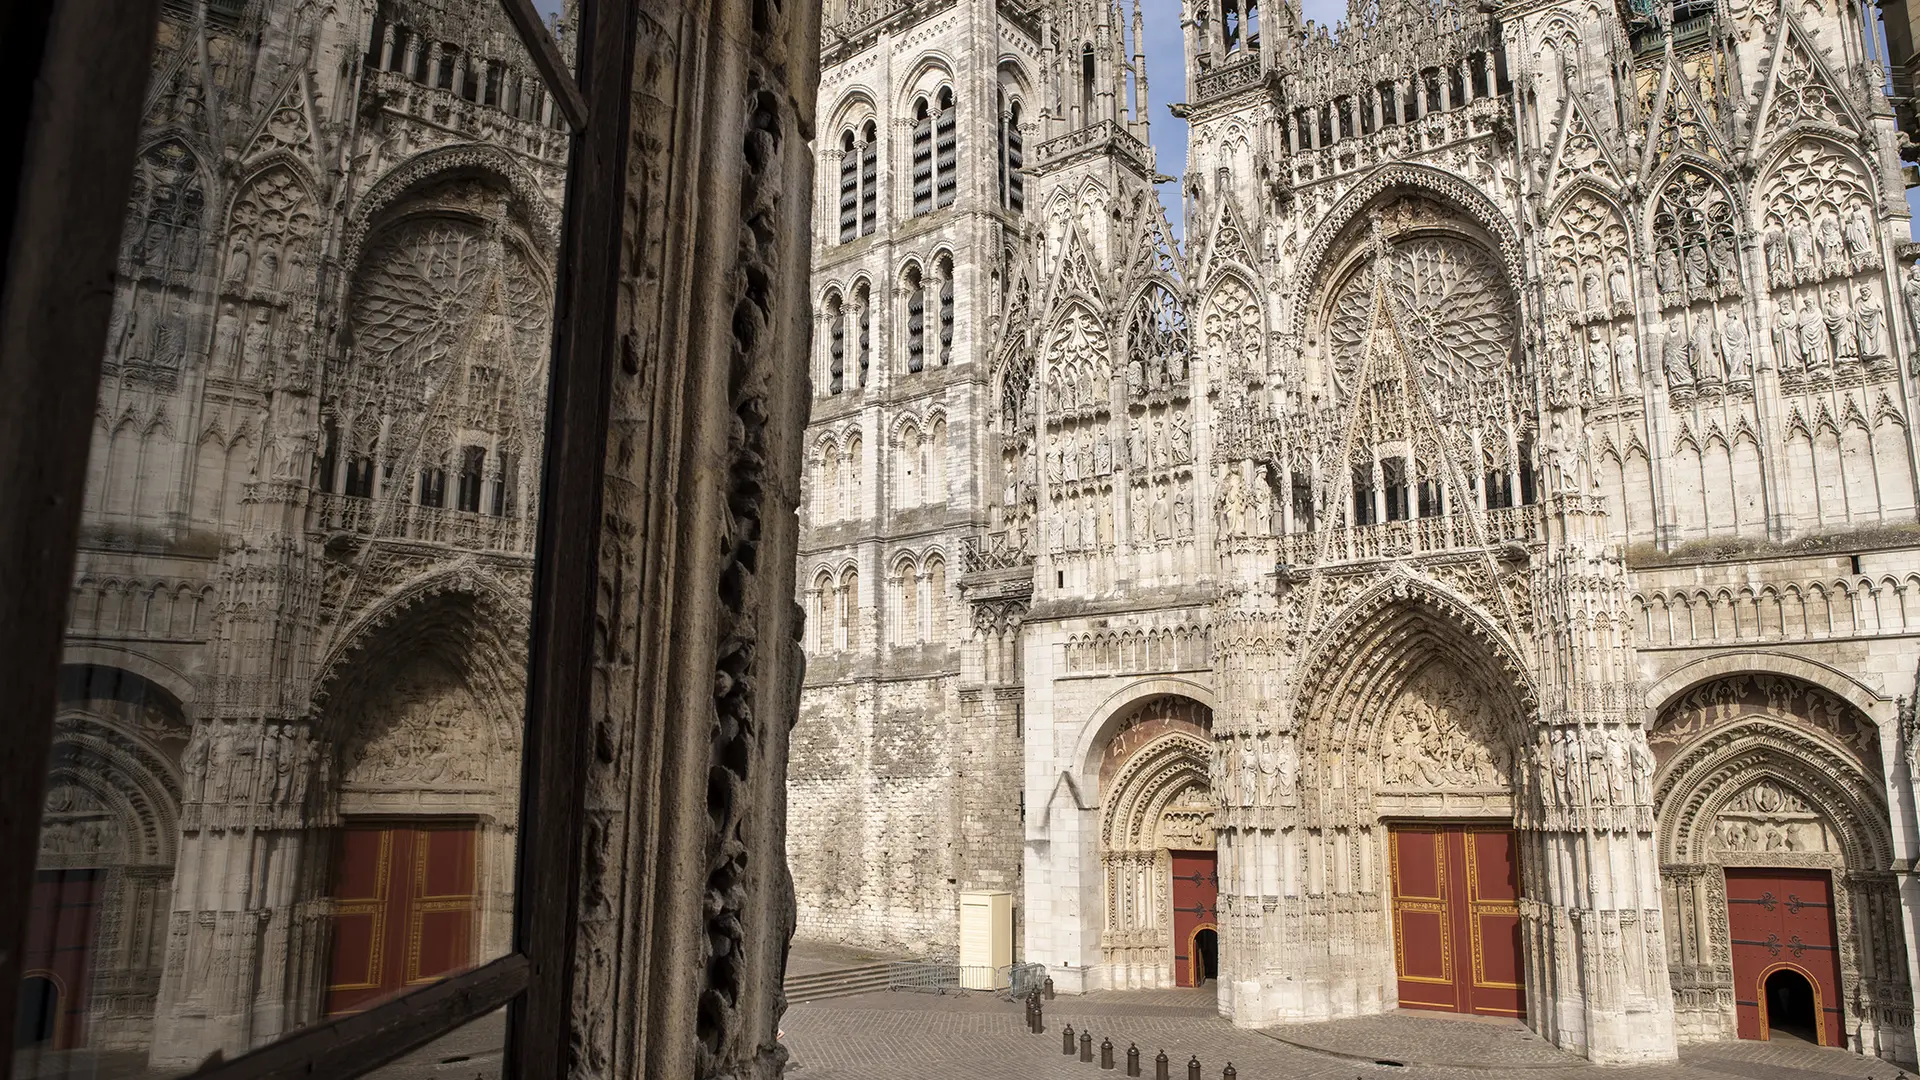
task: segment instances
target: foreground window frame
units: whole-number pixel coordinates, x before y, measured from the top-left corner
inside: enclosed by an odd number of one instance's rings
[[[161,0],[21,0],[0,13],[0,75],[14,90],[0,104],[0,141],[24,149],[16,166],[0,171],[0,248],[5,254],[0,330],[0,481],[18,499],[0,530],[0,675],[17,709],[12,725],[0,725],[0,755],[15,765],[0,800],[0,1015],[14,1017],[28,904],[33,881],[59,668],[86,475],[87,432],[98,391],[115,256],[132,178],[136,142]],[[636,0],[581,0],[575,82],[530,0],[500,0],[572,132],[556,295],[540,521],[535,557],[512,952],[370,1009],[305,1028],[226,1062],[210,1062],[191,1075],[208,1078],[363,1075],[507,1005],[506,1076],[556,1078],[566,1070],[582,787],[579,782],[592,664],[593,598],[617,280],[619,221]],[[13,1074],[12,1021],[0,1079]]]

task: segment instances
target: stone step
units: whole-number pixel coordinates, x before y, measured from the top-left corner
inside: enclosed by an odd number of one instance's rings
[[[788,976],[784,981],[783,987],[789,1004],[847,996],[885,990],[889,987],[890,964],[886,962],[876,963]]]

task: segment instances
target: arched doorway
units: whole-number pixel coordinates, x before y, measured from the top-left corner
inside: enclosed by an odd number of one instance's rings
[[[1805,971],[1781,964],[1763,977],[1759,995],[1764,1011],[1764,1025],[1769,1039],[1780,1035],[1822,1045],[1820,1017],[1822,1010],[1815,979],[1809,977]]]
[[[18,993],[14,1039],[17,1047],[36,1047],[55,1042],[60,1000],[59,986],[52,977],[45,974],[30,974],[21,980]]]
[[[1808,1039],[1897,1060],[1913,1055],[1912,1030],[1889,1021],[1909,993],[1898,889],[1891,874],[1892,838],[1879,776],[1883,775],[1879,730],[1870,718],[1838,694],[1794,677],[1749,671],[1694,685],[1663,704],[1647,739],[1658,763],[1655,792],[1661,876],[1678,1032],[1683,1040],[1771,1038],[1775,1001],[1801,1015],[1792,979],[1773,975],[1788,968],[1806,980],[1817,1004]]]
[[[24,959],[26,970],[39,969],[53,984],[57,1010],[47,1048],[133,1049],[145,1046],[152,1029],[163,951],[154,944],[167,940],[169,902],[181,826],[183,798],[181,759],[191,730],[181,702],[169,690],[131,671],[102,665],[70,664],[61,669],[60,698],[44,803]]]
[[[1215,926],[1207,925],[1195,930],[1189,951],[1191,958],[1191,984],[1197,987],[1202,986],[1218,976],[1218,934]]]
[[[1530,710],[1519,671],[1478,613],[1451,596],[1416,588],[1361,598],[1314,658],[1303,683],[1314,688],[1303,713],[1300,732],[1300,818],[1310,829],[1297,832],[1296,880],[1259,884],[1258,891],[1327,896],[1304,905],[1326,919],[1333,949],[1300,958],[1323,989],[1320,1001],[1296,1003],[1301,1016],[1363,1015],[1400,1007],[1515,1017],[1526,1013],[1520,901],[1525,855],[1514,827],[1516,766]],[[1236,865],[1258,865],[1264,875],[1278,859],[1235,851]]]
[[[1205,967],[1197,965],[1195,949],[1202,930],[1212,935],[1212,972],[1219,972],[1217,934],[1218,878],[1214,838],[1214,797],[1208,778],[1212,754],[1210,709],[1191,699],[1169,694],[1138,703],[1118,725],[1101,759],[1100,777],[1103,811],[1101,858],[1105,876],[1106,920],[1101,940],[1107,985],[1117,988],[1152,988],[1194,985]]]
[[[524,691],[524,612],[506,602],[496,581],[444,574],[389,599],[371,629],[336,659],[323,701],[319,731],[332,749],[339,825],[333,837],[328,884],[334,910],[324,1010],[327,1014],[361,1011],[384,998],[498,955],[507,948],[512,899],[513,835],[518,788],[519,720]]]

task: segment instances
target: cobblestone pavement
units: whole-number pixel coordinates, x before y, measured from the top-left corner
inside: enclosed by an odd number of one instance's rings
[[[1096,1075],[1123,1076],[1128,1044],[1141,1047],[1144,1076],[1153,1077],[1153,1056],[1164,1048],[1175,1080],[1185,1080],[1188,1059],[1198,1058],[1205,1080],[1217,1079],[1231,1062],[1239,1080],[1726,1080],[1889,1080],[1910,1075],[1888,1063],[1796,1042],[1741,1042],[1686,1048],[1678,1065],[1604,1069],[1557,1050],[1515,1022],[1407,1014],[1296,1026],[1265,1032],[1236,1029],[1215,1013],[1212,996],[1204,991],[1100,993],[1048,1002],[1044,1035],[1027,1034],[1022,1006],[985,995],[872,994],[793,1006],[782,1023],[799,1080],[1086,1080]],[[1061,1054],[1061,1031],[1068,1024],[1093,1036],[1094,1063]],[[1119,1067],[1106,1075],[1099,1070],[1100,1042],[1112,1038]],[[1385,1058],[1386,1049],[1406,1057]]]

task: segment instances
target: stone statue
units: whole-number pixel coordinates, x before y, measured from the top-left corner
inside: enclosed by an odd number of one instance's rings
[[[257,374],[265,364],[269,362],[272,347],[269,314],[265,309],[254,313],[254,321],[246,327],[243,336],[243,351],[239,368],[243,377],[250,377]]]
[[[1060,444],[1059,436],[1052,434],[1049,438],[1047,454],[1047,479],[1050,485],[1058,487],[1065,479],[1064,454]]]
[[[1818,272],[1811,229],[1807,221],[1802,218],[1796,220],[1789,226],[1787,235],[1791,257],[1794,280],[1799,283],[1805,283],[1816,279]]]
[[[1095,475],[1102,476],[1110,475],[1113,470],[1112,451],[1111,443],[1104,424],[1096,434],[1094,446],[1094,459]]]
[[[1783,296],[1780,300],[1775,319],[1779,354],[1779,362],[1783,370],[1799,371],[1804,364],[1797,324],[1797,316],[1790,297]]]
[[[1840,221],[1829,211],[1823,211],[1816,224],[1815,241],[1819,252],[1820,264],[1828,273],[1845,273],[1848,267],[1845,249],[1845,241]]]
[[[1169,459],[1171,464],[1183,464],[1191,461],[1193,457],[1191,420],[1185,410],[1174,411],[1171,426],[1171,441],[1169,449]]]
[[[1151,510],[1151,535],[1155,541],[1164,541],[1170,539],[1172,535],[1171,509],[1164,485],[1157,489],[1155,500]]]
[[[1129,394],[1135,398],[1145,393],[1146,387],[1146,373],[1144,361],[1137,352],[1129,356],[1126,373],[1126,377]]]
[[[1620,334],[1614,344],[1614,359],[1622,392],[1628,394],[1637,394],[1640,389],[1638,373],[1638,351],[1634,336],[1630,329]]]
[[[210,366],[216,372],[232,371],[238,365],[242,331],[236,305],[230,301],[223,304],[217,320]]]
[[[1579,308],[1575,277],[1572,268],[1564,268],[1561,273],[1559,281],[1559,297],[1562,310],[1570,313],[1577,312]]]
[[[1812,294],[1803,299],[1798,321],[1800,346],[1803,361],[1809,369],[1825,369],[1831,362],[1830,340],[1826,316],[1821,312]]]
[[[1791,273],[1784,232],[1776,225],[1766,231],[1764,242],[1764,250],[1770,285],[1779,286],[1791,284]]]
[[[1610,397],[1613,389],[1611,370],[1612,355],[1604,338],[1602,327],[1594,326],[1589,330],[1588,363],[1588,378],[1594,394],[1598,397]]]
[[[1689,344],[1686,329],[1679,313],[1669,316],[1663,343],[1663,358],[1669,386],[1689,386],[1694,382],[1695,374],[1694,364],[1689,355]]]
[[[1624,259],[1617,258],[1609,265],[1608,280],[1608,288],[1612,305],[1616,312],[1631,310],[1632,294],[1628,268]]]
[[[1867,269],[1879,262],[1873,249],[1873,233],[1870,215],[1865,205],[1856,205],[1848,216],[1845,228],[1845,242],[1854,269]]]
[[[1076,439],[1076,454],[1079,479],[1091,479],[1095,474],[1095,460],[1093,440],[1090,432],[1082,431]]]
[[[1858,302],[1854,310],[1858,333],[1858,352],[1863,359],[1877,359],[1886,357],[1885,336],[1885,311],[1877,297],[1875,287],[1869,284],[1861,284],[1858,289]]]
[[[1703,238],[1696,238],[1686,246],[1684,261],[1687,287],[1692,294],[1703,293],[1709,286],[1711,279],[1709,255],[1708,247]]]
[[[1826,324],[1833,348],[1833,358],[1836,364],[1859,359],[1857,324],[1843,291],[1838,288],[1829,290],[1826,308]]]
[[[1603,289],[1602,277],[1597,267],[1589,265],[1583,269],[1582,282],[1586,312],[1591,318],[1605,314],[1608,308]]]
[[[1172,517],[1173,535],[1177,538],[1191,537],[1193,531],[1192,506],[1184,488],[1177,493],[1173,502]]]
[[[1724,288],[1737,288],[1740,280],[1739,268],[1734,237],[1730,229],[1722,229],[1714,233],[1709,240],[1715,282]]]
[[[1656,274],[1658,289],[1664,297],[1679,293],[1682,288],[1681,276],[1678,255],[1672,246],[1663,245],[1659,250],[1656,259]]]
[[[1737,310],[1730,310],[1725,314],[1721,334],[1722,356],[1726,369],[1726,377],[1731,381],[1744,381],[1751,377],[1750,361],[1751,347],[1748,331]]]
[[[1701,311],[1696,313],[1689,346],[1690,359],[1695,378],[1704,381],[1719,380],[1723,374],[1718,355],[1718,350],[1711,311]]]

